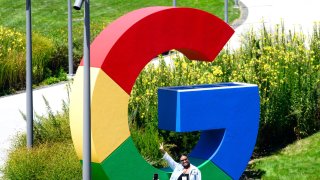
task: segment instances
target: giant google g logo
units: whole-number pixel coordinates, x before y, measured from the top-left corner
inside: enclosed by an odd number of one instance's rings
[[[92,132],[91,136],[92,142],[92,176],[96,179],[124,180],[129,178],[136,180],[151,180],[153,173],[158,173],[161,180],[169,179],[170,173],[153,167],[144,160],[137,150],[131,138],[128,123],[128,102],[131,90],[140,72],[151,59],[161,53],[173,49],[180,51],[190,59],[206,61],[212,61],[217,55],[234,32],[228,25],[218,18],[206,12],[190,8],[156,7],[148,7],[131,12],[121,17],[104,29],[91,45],[91,124]],[[195,162],[191,161],[201,169],[203,180],[220,179],[238,179],[245,168],[254,147],[258,128],[259,108],[258,92],[256,86],[251,86],[251,91],[233,90],[228,94],[222,94],[215,107],[216,111],[212,111],[211,116],[217,117],[212,121],[208,118],[198,122],[199,126],[190,127],[184,123],[183,116],[178,129],[171,126],[167,122],[159,121],[159,127],[181,132],[190,131],[202,131],[200,139],[191,156]],[[83,101],[82,96],[83,92],[83,67],[81,63],[77,71],[72,89],[70,107],[70,123],[73,141],[78,156],[82,160],[82,134],[83,118],[82,113]],[[226,106],[224,106],[235,97],[236,101]],[[227,113],[224,118],[219,119],[223,113]],[[235,107],[243,102],[242,108]]]

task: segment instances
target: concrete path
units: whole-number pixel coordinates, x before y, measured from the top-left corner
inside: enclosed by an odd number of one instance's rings
[[[24,114],[26,113],[26,93],[24,92],[15,95],[0,97],[0,166],[2,166],[5,161],[7,155],[7,151],[11,145],[10,140],[13,136],[19,132],[26,132],[26,122],[20,112]],[[34,106],[34,112],[40,115],[45,115],[47,111],[43,97],[47,99],[53,112],[59,111],[62,109],[62,105],[63,101],[67,102],[68,96],[67,83],[65,82],[55,85],[49,86],[39,89],[33,90]]]
[[[311,33],[313,29],[314,22],[320,22],[320,15],[319,11],[320,5],[320,0],[255,0],[241,0],[242,7],[245,14],[241,14],[247,19],[240,26],[235,29],[235,33],[229,42],[230,47],[235,49],[239,47],[241,39],[241,35],[251,29],[258,30],[264,21],[267,28],[273,28],[276,24],[280,24],[283,22],[286,30],[294,29],[300,32],[301,29],[306,35]]]
[[[265,25],[272,27],[276,24],[279,24],[283,19],[286,29],[292,28],[301,29],[306,33],[310,33],[312,30],[313,22],[320,21],[320,14],[318,10],[320,6],[320,0],[240,0],[245,5],[241,7],[247,10],[247,14],[243,14],[244,17],[247,17],[240,26],[235,29],[235,33],[228,44],[233,48],[239,47],[240,35],[252,28],[256,29],[260,27],[262,20],[267,24]],[[26,128],[26,124],[19,111],[26,112],[26,96],[24,92],[16,95],[8,96],[0,98],[0,166],[2,166],[7,156],[7,151],[10,145],[10,138],[18,132],[23,132]],[[68,97],[67,92],[66,83],[62,83],[60,84],[35,90],[34,91],[34,111],[39,114],[45,114],[46,111],[42,95],[49,101],[50,105],[54,111],[61,110],[62,100],[66,101]]]

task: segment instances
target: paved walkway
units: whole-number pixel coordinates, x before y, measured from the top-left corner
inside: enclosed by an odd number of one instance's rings
[[[286,30],[294,29],[300,32],[301,29],[306,35],[311,33],[313,29],[314,22],[320,22],[320,12],[319,14],[320,0],[256,0],[241,0],[242,7],[245,13],[243,16],[247,17],[245,21],[240,26],[235,29],[235,33],[229,42],[230,48],[238,48],[240,44],[242,34],[253,28],[256,30],[262,26],[261,22],[264,22],[267,28],[273,28],[277,24],[284,23]]]
[[[320,6],[320,0],[240,0],[245,5],[241,7],[246,10],[242,17],[247,17],[241,25],[235,29],[235,33],[229,43],[232,48],[236,48],[239,47],[240,35],[248,30],[248,29],[262,27],[260,26],[263,19],[267,26],[272,26],[283,21],[287,29],[295,27],[297,29],[301,29],[306,33],[311,33],[313,22],[320,21],[320,13],[318,13],[318,9]],[[26,130],[26,124],[19,111],[25,112],[26,106],[26,102],[25,104],[26,96],[24,92],[19,94],[0,98],[0,166],[2,166],[6,157],[7,151],[10,144],[10,138],[18,132]],[[60,84],[40,89],[34,91],[34,111],[40,114],[45,114],[46,112],[45,106],[42,97],[43,96],[49,101],[50,105],[54,111],[61,110],[62,100],[67,100],[68,97],[67,92],[66,83],[62,83]]]
[[[15,95],[0,97],[0,166],[2,166],[6,157],[6,153],[10,146],[10,140],[16,133],[26,131],[26,122],[20,112],[24,114],[26,113],[26,93],[24,92]],[[49,103],[53,112],[61,111],[62,107],[63,100],[67,102],[68,98],[67,82],[58,84],[39,89],[34,90],[33,93],[34,112],[35,112],[39,115],[45,115],[47,111],[43,97],[45,97]]]

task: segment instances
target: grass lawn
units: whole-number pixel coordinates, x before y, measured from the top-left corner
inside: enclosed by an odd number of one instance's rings
[[[268,179],[273,180],[273,179],[304,180],[320,180],[320,132],[319,132],[309,137],[301,140],[300,140],[293,144],[288,146],[277,153],[271,156],[255,160],[253,164],[254,169],[262,171],[262,179]]]
[[[32,15],[33,31],[40,33],[40,34],[54,38],[62,39],[66,42],[67,34],[67,0],[63,1],[51,0],[33,1],[32,2]],[[101,30],[107,24],[126,13],[139,8],[151,6],[172,6],[172,0],[132,0],[128,1],[120,0],[96,0],[94,1],[90,1],[91,22],[92,36],[96,36]],[[4,26],[16,29],[20,31],[25,31],[25,1],[0,0],[1,5],[0,12],[0,26]],[[182,7],[191,7],[204,10],[214,14],[223,19],[224,17],[224,0],[177,0],[177,6]],[[73,10],[73,25],[75,36],[82,36],[82,25],[83,11],[77,11]],[[239,17],[239,9],[233,8],[234,0],[229,0],[229,14],[230,22]]]

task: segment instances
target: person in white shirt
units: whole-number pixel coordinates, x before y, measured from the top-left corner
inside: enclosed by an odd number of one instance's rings
[[[163,143],[161,143],[159,148],[162,153],[164,153],[163,159],[165,159],[169,165],[172,170],[173,170],[170,180],[201,180],[201,173],[199,169],[190,163],[189,159],[188,158],[186,154],[181,155],[180,159],[180,163],[175,162],[173,159],[164,149]]]

